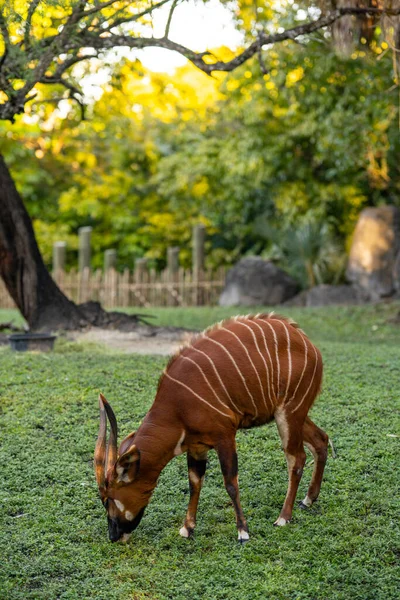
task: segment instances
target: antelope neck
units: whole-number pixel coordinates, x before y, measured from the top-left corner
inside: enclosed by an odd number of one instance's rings
[[[163,423],[159,416],[154,411],[150,410],[144,421],[136,433],[134,441],[140,452],[141,471],[152,473],[157,477],[165,466],[175,455],[174,451],[178,442],[182,436],[182,428],[174,424],[172,427],[170,423]]]

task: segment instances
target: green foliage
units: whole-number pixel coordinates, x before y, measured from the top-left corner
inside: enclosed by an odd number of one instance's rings
[[[340,251],[324,253],[333,260],[323,266],[319,259],[299,277],[306,285],[315,280],[328,281],[340,278],[342,267],[339,257],[348,247],[358,214],[364,206],[385,203],[399,204],[400,179],[398,121],[398,92],[392,88],[392,63],[390,55],[383,52],[386,44],[375,41],[369,51],[358,50],[348,59],[339,58],[322,39],[299,45],[288,42],[263,52],[264,76],[256,59],[229,75],[212,80],[189,65],[179,70],[174,77],[146,72],[138,61],[125,60],[115,67],[110,84],[104,87],[103,96],[89,108],[88,120],[80,123],[72,111],[63,121],[53,116],[39,125],[35,116],[19,120],[16,126],[0,125],[7,134],[0,143],[34,219],[36,232],[47,262],[51,261],[51,246],[56,237],[67,239],[71,253],[70,262],[76,260],[77,228],[85,224],[94,226],[94,266],[101,266],[103,249],[117,247],[120,267],[132,266],[134,258],[145,255],[161,267],[164,263],[168,245],[181,245],[183,265],[190,265],[190,241],[192,224],[200,221],[208,225],[208,265],[230,264],[246,253],[272,253],[271,241],[259,227],[263,221],[283,239],[283,232],[296,231],[306,216],[314,230],[322,223],[329,223],[330,233]],[[250,27],[252,6],[244,1],[242,8]],[[288,252],[281,246],[278,254],[289,264]],[[219,49],[218,56],[230,54],[226,49]],[[260,11],[259,19],[269,17]]]
[[[198,526],[193,540],[184,540],[177,535],[189,500],[185,457],[177,457],[166,467],[144,519],[128,545],[112,544],[107,540],[105,513],[98,496],[91,464],[98,427],[97,395],[100,390],[110,399],[118,417],[122,437],[138,426],[151,403],[166,359],[95,352],[70,353],[67,347],[51,355],[29,353],[17,355],[7,350],[0,351],[2,373],[0,425],[2,444],[0,452],[2,483],[0,493],[1,595],[8,600],[106,599],[243,600],[250,598],[278,600],[317,599],[393,600],[398,597],[398,552],[399,526],[396,513],[399,488],[396,467],[398,451],[398,399],[399,329],[385,329],[377,344],[373,325],[389,316],[388,306],[348,309],[343,318],[343,310],[297,311],[292,313],[311,335],[313,323],[325,365],[324,391],[313,409],[313,419],[327,431],[336,444],[338,459],[329,458],[319,501],[310,511],[295,510],[293,523],[284,529],[271,526],[282,505],[287,483],[286,464],[274,425],[238,433],[241,498],[250,528],[251,540],[244,548],[237,545],[233,509],[226,494],[216,456],[212,453],[200,502]],[[173,310],[178,323],[181,314],[196,313],[202,326],[209,324],[210,312]],[[298,495],[304,494],[313,468],[308,461]],[[347,329],[347,336],[339,342],[338,328]]]
[[[344,275],[347,258],[332,234],[331,228],[327,222],[315,220],[312,215],[306,214],[305,218],[299,219],[296,225],[289,225],[284,222],[282,226],[277,225],[273,227],[263,218],[256,225],[256,230],[272,244],[269,250],[263,253],[264,257],[278,261],[284,269],[301,283],[304,288],[309,288],[322,283],[338,283]]]

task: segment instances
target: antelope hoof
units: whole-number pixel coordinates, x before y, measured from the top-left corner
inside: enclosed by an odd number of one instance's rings
[[[299,502],[299,506],[301,509],[305,509],[309,508],[313,504],[313,500],[307,496],[306,496],[303,500]]]
[[[239,530],[238,533],[238,540],[241,545],[242,545],[246,544],[249,540],[249,534],[247,531],[243,530]]]
[[[273,525],[276,526],[284,526],[290,522],[290,521],[285,519],[281,517],[279,517],[274,523]]]
[[[188,538],[192,536],[193,532],[193,530],[191,529],[189,529],[185,526],[183,526],[179,531],[179,535],[184,538]]]

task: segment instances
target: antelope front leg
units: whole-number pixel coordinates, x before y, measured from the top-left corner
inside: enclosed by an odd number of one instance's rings
[[[238,533],[238,539],[241,544],[246,543],[249,539],[248,529],[247,525],[240,502],[239,496],[238,477],[238,464],[235,439],[230,440],[224,440],[216,449],[219,459],[226,489],[233,503],[234,509],[235,510]]]
[[[179,532],[181,536],[187,538],[191,536],[194,530],[196,523],[196,516],[199,499],[206,469],[207,462],[206,458],[200,460],[193,457],[187,452],[187,460],[189,480],[190,498],[184,525]]]

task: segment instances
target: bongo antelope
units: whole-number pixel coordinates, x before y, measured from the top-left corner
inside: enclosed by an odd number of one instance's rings
[[[300,504],[303,508],[310,507],[318,497],[327,456],[328,436],[307,415],[320,389],[323,371],[321,354],[304,333],[293,321],[272,313],[233,317],[215,325],[196,336],[171,358],[160,379],[154,402],[138,430],[128,435],[117,450],[117,423],[113,411],[104,396],[100,395],[100,428],[95,451],[95,472],[101,498],[108,515],[109,536],[111,541],[126,540],[140,522],[162,470],[174,456],[187,452],[190,498],[185,520],[179,534],[188,538],[194,531],[199,497],[206,469],[207,454],[212,448],[217,451],[226,488],[235,509],[239,541],[243,543],[249,539],[248,529],[239,499],[238,470],[235,436],[238,429],[263,425],[275,419],[287,461],[289,484],[283,507],[274,525],[283,526],[291,520],[293,507],[306,458],[303,444],[308,447],[314,458],[314,468],[307,494]],[[107,417],[112,431],[106,445]]]

